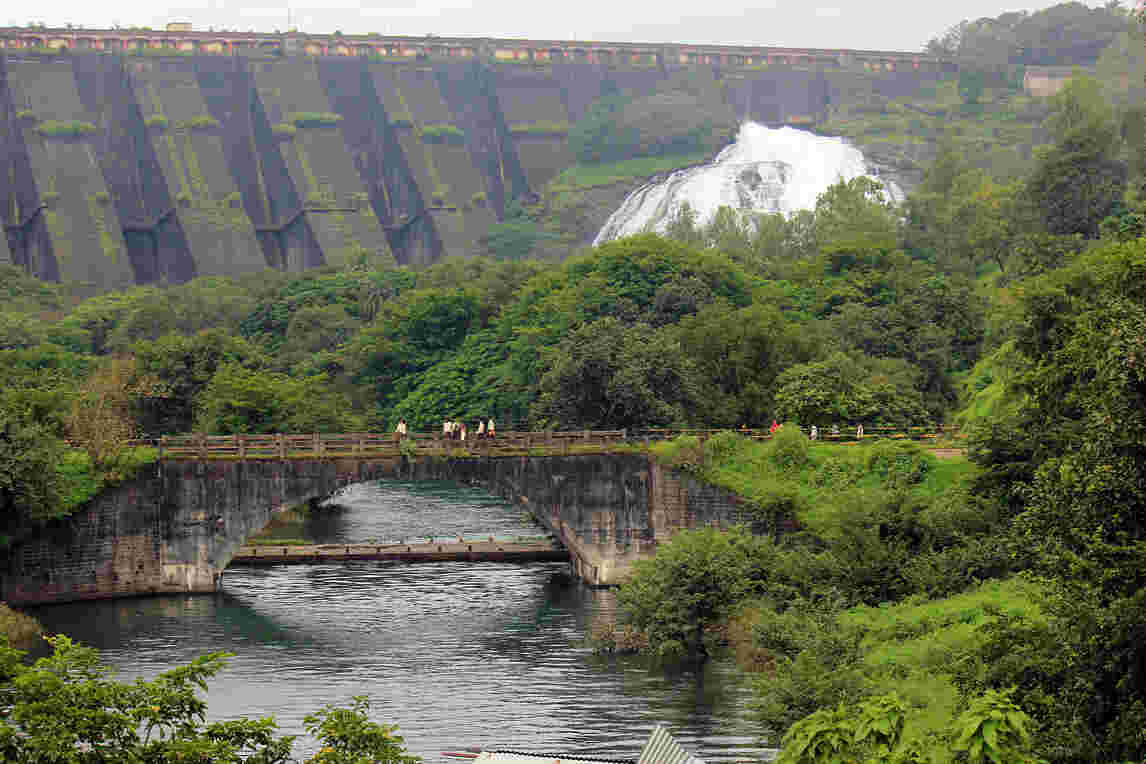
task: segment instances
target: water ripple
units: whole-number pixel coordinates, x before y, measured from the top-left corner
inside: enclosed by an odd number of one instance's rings
[[[218,595],[80,603],[42,608],[36,613],[50,630],[64,632],[98,648],[123,677],[149,676],[213,650],[235,653],[226,669],[210,684],[209,707],[213,719],[274,715],[285,733],[302,734],[302,717],[326,703],[344,703],[359,693],[371,697],[373,719],[398,724],[410,750],[430,762],[441,761],[438,752],[461,746],[482,745],[555,752],[582,751],[602,756],[635,757],[653,724],[665,723],[692,749],[714,761],[761,757],[763,753],[745,711],[748,692],[729,665],[712,663],[702,672],[653,670],[640,659],[595,657],[583,644],[594,617],[614,610],[613,594],[557,585],[552,578],[566,567],[558,564],[513,565],[453,563],[407,565],[360,562],[345,564],[228,569]],[[396,534],[439,533],[528,535],[534,532],[517,509],[470,488],[438,484],[375,484],[356,488],[340,498],[350,507],[331,531],[339,542]],[[299,741],[296,756],[314,751]]]

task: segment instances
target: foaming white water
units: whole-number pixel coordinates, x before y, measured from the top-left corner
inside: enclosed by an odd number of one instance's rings
[[[635,190],[608,220],[594,240],[595,245],[646,231],[664,232],[674,213],[687,201],[696,214],[698,225],[709,221],[722,205],[736,210],[787,214],[814,207],[818,196],[830,186],[842,179],[846,181],[865,175],[882,181],[889,197],[897,203],[902,199],[902,191],[891,181],[879,178],[860,150],[839,138],[822,136],[790,127],[770,128],[751,121],[741,125],[736,142],[726,148],[709,164],[677,171],[663,180],[649,183]]]

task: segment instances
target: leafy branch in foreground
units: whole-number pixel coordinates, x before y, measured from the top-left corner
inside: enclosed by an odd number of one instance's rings
[[[54,649],[53,654],[28,665],[22,661],[24,653],[0,643],[0,759],[17,764],[48,762],[118,763],[123,762],[175,762],[195,764],[281,764],[289,760],[294,736],[277,736],[274,718],[206,722],[207,703],[199,694],[207,689],[207,681],[223,668],[227,654],[219,652],[197,658],[188,664],[163,673],[151,681],[118,682],[111,678],[109,669],[99,663],[98,653],[61,635],[46,638]],[[351,709],[327,707],[306,719],[306,728],[326,744],[311,762],[417,764],[419,758],[406,755],[395,727],[373,723],[367,718],[368,702],[359,696]]]
[[[793,725],[783,739],[778,764],[823,764],[861,761],[870,764],[907,764],[933,761],[932,752],[943,749],[966,753],[966,760],[972,764],[1033,764],[1038,761],[1031,753],[1032,741],[1028,728],[1031,719],[1013,703],[1008,692],[1001,693],[992,690],[972,700],[969,706],[938,739],[926,739],[908,734],[910,709],[897,694],[873,698],[849,707],[842,704],[835,709],[821,709]]]

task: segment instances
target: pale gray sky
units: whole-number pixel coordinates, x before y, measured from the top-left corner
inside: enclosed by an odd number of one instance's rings
[[[405,0],[296,0],[288,5],[282,0],[176,0],[168,7],[144,0],[40,0],[26,6],[10,1],[0,13],[0,23],[21,25],[30,22],[98,27],[138,25],[159,28],[172,19],[190,21],[198,28],[228,28],[269,32],[287,27],[288,6],[293,24],[302,31],[417,35],[514,37],[664,42],[690,42],[832,48],[858,48],[913,51],[961,19],[995,15],[1012,10],[1036,10],[1056,3],[1025,0],[961,0],[957,3],[921,0],[663,0]],[[1104,4],[1090,0],[1091,7]]]

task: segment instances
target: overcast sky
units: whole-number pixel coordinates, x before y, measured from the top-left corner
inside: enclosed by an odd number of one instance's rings
[[[289,5],[280,0],[174,0],[169,8],[150,0],[42,0],[26,5],[9,0],[0,14],[0,23],[19,25],[34,22],[57,26],[107,27],[114,24],[159,27],[172,20],[191,21],[196,28],[228,28],[269,32],[287,28],[288,7],[292,25],[303,31],[415,35],[516,37],[664,42],[688,42],[831,48],[858,48],[913,51],[962,19],[997,15],[1005,11],[1039,9],[1056,3],[1024,0],[960,0],[954,3],[931,0],[619,0],[368,0],[296,0]]]

